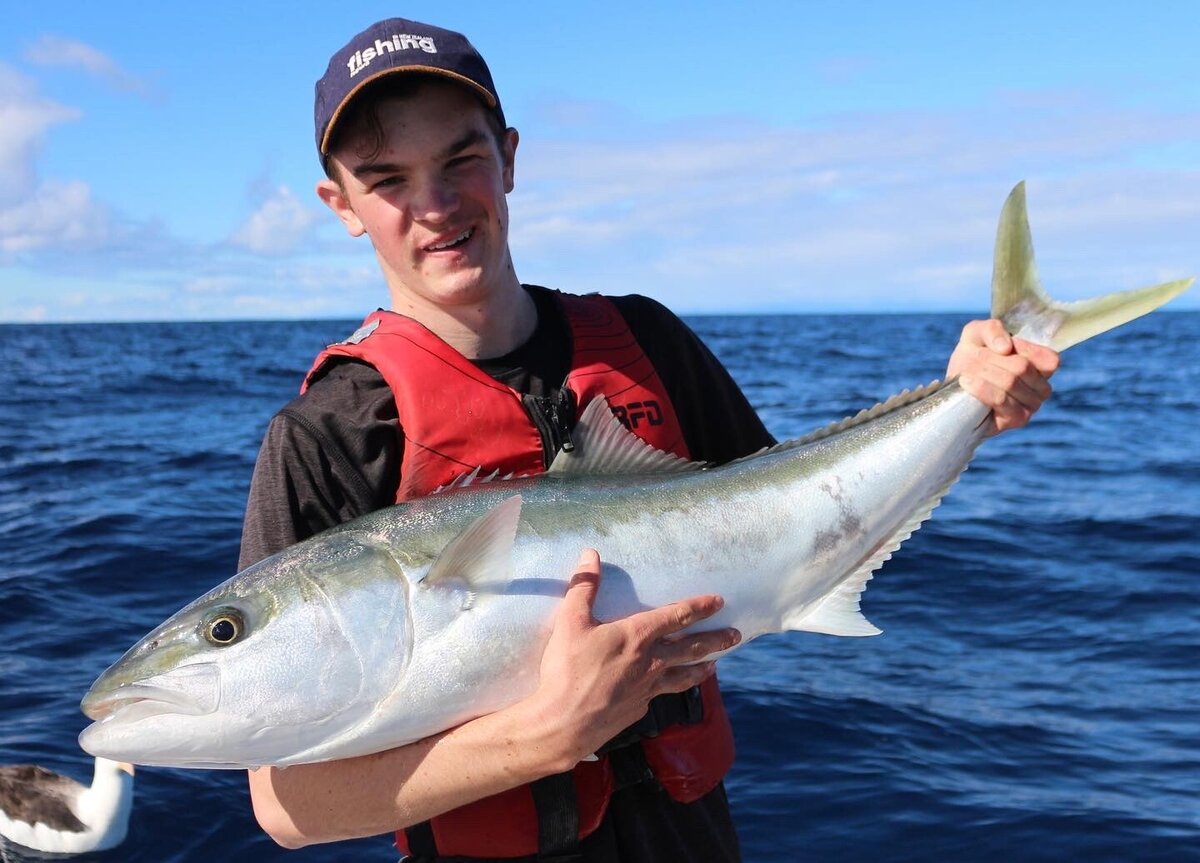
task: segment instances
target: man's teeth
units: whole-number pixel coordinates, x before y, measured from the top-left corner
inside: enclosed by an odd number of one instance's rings
[[[452,240],[442,243],[429,246],[429,250],[434,251],[443,250],[454,246],[468,239],[473,233],[473,229],[468,229]]]

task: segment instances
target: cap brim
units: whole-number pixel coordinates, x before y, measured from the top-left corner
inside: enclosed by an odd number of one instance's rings
[[[497,108],[497,101],[489,91],[471,79],[458,73],[437,67],[416,65],[405,66],[383,69],[359,82],[341,101],[332,113],[321,140],[320,152],[323,157],[329,154],[329,144],[337,123],[345,109],[364,87],[388,75],[404,73],[414,73],[431,74],[446,78],[466,86],[482,98],[489,108]]]

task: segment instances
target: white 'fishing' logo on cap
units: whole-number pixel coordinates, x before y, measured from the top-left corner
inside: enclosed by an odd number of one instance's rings
[[[358,50],[349,59],[347,63],[351,79],[365,69],[375,58],[387,53],[397,52],[405,50],[418,49],[427,53],[438,53],[434,40],[431,36],[420,36],[409,34],[395,34],[388,40],[376,39],[373,46]]]

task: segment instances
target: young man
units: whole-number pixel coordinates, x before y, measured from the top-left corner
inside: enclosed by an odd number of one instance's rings
[[[256,466],[243,537],[243,567],[338,522],[423,494],[475,467],[526,472],[544,469],[559,447],[570,447],[574,419],[588,401],[603,394],[617,412],[632,400],[655,403],[657,422],[632,429],[655,446],[700,460],[722,463],[770,444],[770,436],[723,367],[681,322],[656,302],[640,297],[574,297],[519,283],[509,252],[507,195],[514,187],[518,132],[508,127],[486,63],[462,35],[401,18],[373,24],[334,56],[316,91],[316,137],[326,175],[316,191],[353,236],[369,236],[389,289],[391,310],[374,313],[352,338],[319,356],[301,395],[272,420]],[[602,625],[589,612],[600,574],[596,553],[584,551],[554,626],[536,693],[519,703],[434,737],[372,756],[249,774],[256,817],[275,840],[289,847],[398,830],[397,843],[419,860],[556,859],[642,861],[737,860],[737,845],[721,781],[732,757],[732,740],[710,665],[689,662],[736,643],[737,633],[724,630],[678,640],[673,634],[718,610],[720,598],[705,595]],[[1010,339],[995,321],[968,325],[947,369],[994,409],[995,430],[1023,425],[1047,396],[1057,355]]]

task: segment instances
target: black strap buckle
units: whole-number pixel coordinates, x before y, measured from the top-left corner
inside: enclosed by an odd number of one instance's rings
[[[674,725],[693,725],[703,720],[704,714],[702,697],[699,685],[680,693],[669,693],[655,697],[650,702],[647,714],[603,745],[595,754],[602,755],[626,747],[643,739],[657,737],[667,728]]]

